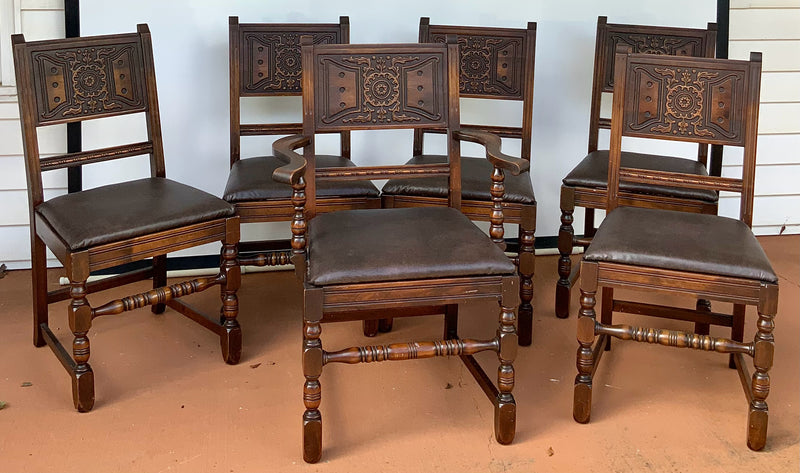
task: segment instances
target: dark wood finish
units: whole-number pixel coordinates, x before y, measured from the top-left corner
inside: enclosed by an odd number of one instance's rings
[[[609,24],[606,17],[600,16],[598,20],[590,112],[588,153],[599,150],[599,129],[610,129],[611,122],[609,118],[600,116],[603,93],[613,92],[614,62],[615,48],[620,44],[633,52],[660,55],[703,57],[713,58],[715,49],[716,25],[709,22],[707,29],[696,29],[638,25]],[[556,315],[560,318],[569,317],[571,289],[579,274],[580,268],[573,268],[570,256],[575,246],[586,246],[594,232],[594,210],[606,208],[607,187],[598,188],[564,185],[561,189],[561,214],[558,238],[559,259],[558,268],[559,279],[556,287],[555,300]],[[713,214],[717,212],[717,204],[700,200],[636,193],[624,191],[620,196],[627,205],[654,207]],[[585,213],[584,238],[577,240],[573,227],[575,207],[584,207]],[[707,166],[708,148],[707,143],[698,146],[698,160]],[[642,114],[649,112],[643,109]]]
[[[300,55],[300,36],[309,35],[315,44],[347,44],[349,40],[349,19],[345,16],[340,17],[339,23],[280,24],[274,23],[239,23],[238,17],[232,16],[229,20],[230,107],[230,167],[241,159],[241,136],[276,136],[302,133],[302,123],[241,123],[241,99],[251,97],[298,96],[302,94],[302,71]],[[266,222],[289,222],[294,214],[292,199],[286,198],[235,202],[236,212],[243,223]],[[291,263],[291,252],[288,246],[276,247],[268,242],[245,242],[247,247],[240,245],[240,251],[249,253],[239,259],[240,265],[273,266]],[[380,197],[324,197],[319,207],[321,212],[325,212],[352,208],[380,208]],[[341,156],[350,158],[350,131],[340,132]]]
[[[434,127],[448,134],[449,162],[443,168],[449,173],[451,188],[447,204],[456,209],[461,208],[459,169],[461,140],[482,142],[495,169],[494,187],[502,200],[504,169],[517,175],[528,168],[528,161],[504,155],[499,151],[499,139],[484,132],[459,130],[458,75],[458,50],[454,37],[446,44],[374,45],[311,45],[311,38],[303,38],[303,134],[284,138],[272,145],[275,154],[289,162],[274,172],[274,179],[292,185],[295,212],[292,222],[292,245],[297,276],[304,284],[303,370],[305,378],[303,398],[306,409],[303,416],[304,460],[313,463],[320,459],[322,452],[321,387],[319,379],[324,365],[331,363],[357,363],[459,355],[495,405],[495,435],[499,443],[506,444],[514,439],[516,407],[512,393],[517,342],[515,309],[518,302],[518,280],[517,275],[438,278],[327,285],[318,286],[307,281],[306,265],[315,265],[314,254],[307,254],[307,221],[316,218],[321,200],[316,199],[316,183],[319,179],[350,178],[374,179],[407,174],[405,166],[380,166],[360,168],[355,175],[348,169],[315,171],[314,135],[319,129],[336,130]],[[374,320],[377,314],[395,317],[446,313],[444,340],[347,348],[336,351],[324,351],[321,340],[322,323],[340,320]],[[468,299],[488,299],[498,302],[499,327],[495,338],[479,340],[459,338],[456,329],[457,304]],[[500,364],[496,388],[471,355],[483,351],[496,351]],[[440,169],[422,168],[418,175],[435,175]],[[397,86],[405,76],[414,80],[405,89]],[[495,219],[502,223],[503,213],[501,206],[496,212]],[[495,239],[503,240],[501,226]],[[303,148],[303,156],[292,150]]]
[[[74,407],[82,413],[91,410],[94,403],[94,375],[89,363],[90,349],[88,334],[94,317],[115,314],[152,304],[153,312],[162,312],[167,304],[172,307],[178,297],[215,286],[221,289],[224,324],[215,330],[220,336],[225,361],[232,364],[239,360],[241,332],[236,318],[238,311],[236,292],[239,286],[239,268],[236,264],[239,229],[239,217],[219,218],[72,251],[64,240],[36,210],[44,201],[41,172],[138,155],[149,155],[152,178],[165,178],[165,169],[150,34],[146,25],[138,25],[137,33],[47,41],[26,42],[22,35],[14,35],[13,40],[30,208],[34,327],[34,346],[49,345],[72,377]],[[78,123],[83,120],[144,111],[149,135],[146,142],[42,158],[38,146],[38,127],[60,123]],[[215,277],[197,279],[166,287],[166,253],[218,241],[223,243],[220,273]],[[88,293],[144,279],[153,277],[154,290],[94,307],[85,299]],[[52,333],[48,324],[48,304],[69,298],[69,324],[74,336],[71,356]],[[45,248],[50,249],[64,266],[70,282],[70,288],[47,292]],[[140,260],[153,257],[152,267],[87,284],[90,272]],[[184,312],[189,318],[201,317],[194,310]],[[127,211],[122,204],[118,211],[123,214]]]
[[[628,53],[623,47],[617,50],[612,118],[608,198],[607,211],[612,212],[624,203],[619,190],[620,182],[628,179],[649,180],[677,187],[687,185],[720,190],[735,190],[741,194],[739,219],[750,227],[752,216],[761,65],[761,53],[751,53],[750,61],[697,58],[691,59]],[[777,312],[778,285],[767,281],[669,269],[663,267],[625,264],[593,259],[582,261],[581,290],[581,307],[578,320],[577,376],[575,382],[573,414],[576,421],[584,423],[590,420],[593,375],[606,342],[603,337],[730,354],[730,366],[738,370],[749,406],[747,445],[754,450],[762,449],[766,442],[768,411],[766,401],[770,387],[769,371],[774,353],[774,318]],[[704,177],[620,168],[622,136],[641,136],[649,138],[740,146],[744,149],[742,178]],[[603,289],[603,305],[618,311],[695,322],[697,333],[624,325],[611,325],[610,319],[596,322],[595,306],[598,287]],[[692,310],[613,300],[612,288],[631,288],[689,295],[698,298],[697,308]],[[745,305],[755,305],[758,312],[757,328],[753,342],[743,342]],[[734,303],[732,314],[711,313],[710,300]],[[732,327],[731,339],[708,335],[708,325]],[[686,245],[699,246],[706,252],[714,251],[714,242],[688,241]],[[745,354],[753,358],[755,371],[751,377],[744,363]],[[663,228],[664,232],[674,233],[676,241],[680,241],[682,228]],[[725,222],[711,218],[708,225]],[[653,111],[646,117],[641,110]]]
[[[432,25],[427,17],[420,18],[419,39],[421,43],[444,43],[447,35],[455,35],[459,45],[459,93],[461,97],[522,101],[522,122],[520,127],[461,124],[461,130],[485,131],[504,138],[513,138],[521,140],[521,157],[529,161],[531,156],[536,28],[536,22],[529,22],[526,29]],[[520,278],[519,334],[521,346],[529,346],[532,340],[533,289],[532,282],[534,271],[534,238],[536,219],[536,205],[513,202],[503,202],[504,222],[518,225],[519,247],[517,255],[510,256],[517,262]],[[498,224],[496,219],[498,202],[494,199],[485,201],[464,199],[462,203],[462,211],[472,220],[491,222],[495,232]],[[388,195],[383,198],[383,207],[447,206],[447,199],[432,196],[428,197],[413,195]],[[415,156],[423,153],[425,133],[442,133],[439,129],[419,129],[414,132],[413,152]]]

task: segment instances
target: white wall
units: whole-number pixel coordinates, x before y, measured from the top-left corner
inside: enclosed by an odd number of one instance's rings
[[[414,0],[378,4],[352,0],[325,2],[309,0],[284,1],[140,0],[133,4],[100,0],[81,0],[81,31],[85,35],[135,31],[136,23],[147,22],[152,31],[163,126],[168,176],[218,195],[223,191],[228,169],[228,95],[227,16],[238,15],[241,22],[336,22],[340,15],[350,15],[351,42],[416,42],[419,16],[430,16],[433,23],[525,28],[527,21],[538,21],[535,87],[532,179],[539,203],[537,236],[556,235],[559,219],[558,197],[561,178],[585,155],[596,20],[598,15],[607,15],[610,22],[668,25],[704,28],[707,22],[715,20],[716,0],[675,0],[667,9],[662,2],[617,0],[517,1],[514,8],[497,9],[491,2]],[[0,103],[0,155],[15,156],[0,175],[0,189],[9,189],[0,218],[0,260],[23,266],[28,255],[26,200],[16,105]],[[755,217],[758,232],[775,234],[786,217],[793,225],[787,231],[800,231],[796,191],[782,173],[799,165],[797,138],[784,134],[762,137],[759,161],[783,164],[758,167],[759,182],[780,183],[782,193],[794,196],[766,197],[773,189],[760,185]],[[404,162],[411,150],[410,131],[373,134],[355,133],[352,152],[357,163]],[[130,116],[84,125],[84,145],[86,149],[123,139],[140,140],[145,128],[139,117]],[[147,174],[147,159],[135,158],[84,167],[86,187]],[[762,108],[762,122],[781,130],[794,109],[782,102],[798,102],[796,76],[765,75],[765,81],[787,83],[782,90],[788,95],[770,99]],[[765,71],[797,61],[796,41],[777,41],[767,50],[765,41],[749,42],[731,43],[731,56],[746,57],[750,49],[765,51]],[[520,121],[521,107],[513,103],[476,104],[474,100],[464,100],[462,112],[463,122],[497,121],[512,124]],[[267,113],[271,121],[300,120],[300,99],[284,98]],[[31,31],[47,30],[48,37],[63,36],[63,17],[57,12],[57,23],[51,13],[40,13],[42,19]],[[271,145],[268,139],[244,138],[243,156],[268,153]],[[43,146],[52,154],[63,150],[63,130],[48,130]],[[51,193],[63,192],[66,183],[63,172],[46,178]],[[245,228],[244,234],[288,234],[284,224],[267,228]],[[246,116],[258,117],[264,114],[261,101],[243,102]],[[746,24],[772,31],[772,20],[759,17]],[[183,254],[216,253],[213,246]],[[733,1],[734,8],[759,1]],[[734,163],[737,156],[728,153],[725,164]],[[726,175],[737,172],[736,166],[725,166]],[[519,151],[511,142],[506,149],[513,154]],[[694,149],[681,149],[681,154],[692,156]],[[722,207],[728,214],[735,214],[727,203]],[[465,147],[465,152],[477,152],[478,147]],[[577,215],[576,228],[582,228],[581,216]],[[47,0],[23,0],[35,5]],[[747,32],[760,38],[761,32]]]
[[[677,0],[667,10],[660,2],[639,2],[634,9],[629,1],[518,1],[513,8],[497,8],[494,3],[479,1],[411,1],[370,4],[360,1],[323,2],[306,0],[261,2],[176,0],[170,2],[142,0],[133,8],[101,0],[81,1],[82,33],[99,34],[133,30],[137,22],[148,22],[153,36],[162,115],[168,175],[219,195],[224,188],[228,159],[228,123],[227,16],[239,15],[241,22],[335,22],[340,15],[350,15],[351,43],[417,41],[419,16],[430,16],[432,23],[478,25],[524,28],[528,21],[538,21],[535,87],[532,179],[539,203],[537,235],[556,235],[559,222],[558,196],[561,179],[586,152],[593,55],[597,15],[607,15],[612,22],[677,25],[703,28],[716,17],[716,1]],[[411,132],[388,132],[377,135],[356,133],[353,138],[353,158],[358,164],[403,163],[411,151]],[[521,105],[465,101],[462,113],[464,122],[499,121],[511,124],[521,122]],[[252,141],[243,143],[243,156],[269,151],[269,141]],[[97,171],[84,171],[88,183],[98,184],[111,178],[110,166]],[[299,122],[300,102],[297,98],[293,118]],[[83,136],[87,146],[95,142],[89,132]],[[506,149],[515,155],[520,147],[515,143]],[[464,147],[464,152],[480,152],[479,148]],[[140,173],[145,173],[145,163],[142,159]],[[287,226],[278,226],[285,235]]]

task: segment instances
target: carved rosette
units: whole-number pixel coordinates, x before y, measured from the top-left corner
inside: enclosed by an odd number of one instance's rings
[[[84,117],[123,112],[143,111],[146,107],[142,90],[145,81],[141,75],[141,57],[135,44],[121,44],[79,48],[33,53],[32,57],[35,69],[35,79],[45,86],[37,88],[39,116],[40,122],[75,117]]]
[[[366,77],[364,85],[365,93],[365,102],[375,107],[389,107],[397,104],[399,97],[399,84],[397,74],[393,72],[375,72],[370,74]]]
[[[302,64],[300,38],[303,34],[312,36],[314,44],[334,44],[339,43],[338,32],[286,32],[272,33],[253,31],[245,31],[242,37],[242,62],[243,72],[241,76],[242,88],[242,93],[301,93]]]
[[[663,123],[658,124],[650,127],[650,131],[674,135],[693,136],[714,136],[714,133],[704,126],[702,114],[704,106],[703,96],[705,91],[704,80],[715,78],[719,75],[714,72],[700,71],[677,68],[654,68],[655,72],[662,75],[665,79],[666,96]]]
[[[485,90],[494,91],[494,86],[491,84],[490,73],[491,58],[492,54],[491,46],[499,44],[500,40],[489,38],[474,37],[459,38],[460,52],[460,71],[461,75],[460,88],[462,92],[472,92],[479,93]]]
[[[366,55],[348,54],[321,54],[316,61],[317,66],[315,84],[318,96],[316,100],[318,127],[343,126],[422,124],[442,125],[446,116],[446,86],[447,74],[442,53],[406,54],[398,53],[392,54]]]
[[[362,57],[347,58],[346,61],[362,66],[361,69],[363,81],[363,98],[365,114],[361,114],[355,117],[344,119],[343,123],[365,123],[376,122],[381,123],[419,121],[419,117],[411,116],[400,112],[400,103],[399,82],[402,65],[411,61],[418,61],[419,57],[403,56],[379,56],[369,59]]]

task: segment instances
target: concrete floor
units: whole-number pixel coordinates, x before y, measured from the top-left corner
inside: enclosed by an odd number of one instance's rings
[[[727,368],[727,355],[620,342],[603,359],[596,375],[592,423],[580,426],[571,419],[572,389],[575,370],[575,301],[571,318],[562,321],[553,316],[556,257],[537,257],[534,346],[521,349],[516,363],[518,418],[517,438],[512,446],[497,445],[492,434],[493,407],[457,358],[353,366],[336,364],[325,368],[322,378],[324,446],[323,461],[316,465],[303,464],[301,452],[302,377],[300,365],[301,293],[291,271],[245,275],[240,296],[244,340],[243,360],[235,367],[222,363],[216,336],[170,310],[158,317],[146,309],[96,320],[90,334],[97,401],[92,412],[80,415],[72,409],[69,378],[48,348],[34,348],[31,343],[29,271],[13,271],[0,281],[0,319],[4,332],[1,348],[0,399],[8,404],[0,413],[0,472],[240,472],[295,471],[349,472],[368,471],[584,472],[635,471],[678,472],[798,471],[800,467],[800,368],[799,331],[800,236],[761,238],[780,278],[780,299],[771,394],[768,399],[771,414],[766,451],[755,453],[745,447],[747,406],[736,372]],[[322,339],[328,350],[352,345],[439,337],[440,318],[396,320],[394,332],[365,341],[357,323],[324,325]],[[463,312],[461,334],[484,337],[495,333],[496,308],[476,305]],[[64,303],[51,307],[51,327],[63,342],[71,343]],[[215,290],[191,297],[197,305],[215,312],[219,299]],[[130,293],[128,288],[89,297],[93,305]],[[479,358],[491,374],[497,365],[491,353]],[[754,313],[748,310],[746,339],[751,339],[755,324]],[[686,323],[664,322],[661,326],[691,328]],[[634,321],[634,317],[619,316],[619,322]],[[147,290],[143,281],[132,290]],[[641,317],[634,323],[648,325]]]

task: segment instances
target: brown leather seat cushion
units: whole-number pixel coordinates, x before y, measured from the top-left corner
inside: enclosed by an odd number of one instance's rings
[[[309,222],[308,282],[315,285],[404,280],[479,275],[514,274],[515,266],[490,238],[457,209],[438,207],[352,210],[320,214]]]
[[[269,156],[242,159],[236,162],[231,169],[223,197],[228,202],[239,202],[284,199],[291,198],[292,190],[290,186],[273,181],[272,175],[275,169],[285,164],[275,157]],[[337,182],[317,182],[317,197],[379,197],[379,191],[370,181],[341,181]],[[348,167],[355,166],[350,160],[342,157],[321,155],[316,157],[317,163],[317,168],[326,167]]]
[[[462,198],[466,200],[478,200],[482,201],[491,200],[490,190],[493,167],[486,158],[478,158],[462,157]],[[431,177],[407,179],[393,179],[388,181],[382,189],[383,194],[390,195],[402,195],[428,197],[448,197],[447,177],[442,176]],[[504,201],[517,203],[532,204],[536,203],[529,172],[525,172],[515,176],[506,171],[504,180],[505,188]],[[447,157],[442,155],[421,155],[413,158],[406,163],[411,165],[443,163],[447,162]]]
[[[66,243],[70,250],[77,250],[201,222],[234,215],[234,209],[232,205],[217,197],[189,186],[163,178],[146,178],[96,188],[53,198],[39,205],[36,210]]]
[[[584,260],[611,262],[750,279],[777,284],[777,277],[763,250],[748,226],[739,220],[719,216],[666,210],[629,207],[619,207],[605,218],[584,255]]]
[[[599,150],[589,154],[562,180],[565,185],[575,187],[607,188],[609,150]],[[657,170],[702,175],[708,175],[706,168],[702,164],[695,160],[627,152],[622,152],[621,167],[626,167],[651,170]],[[692,189],[626,182],[621,182],[620,189],[639,193],[693,199],[711,202],[718,202],[718,193],[712,190]]]

